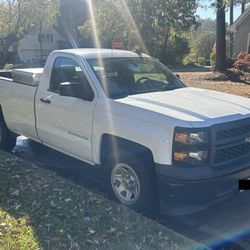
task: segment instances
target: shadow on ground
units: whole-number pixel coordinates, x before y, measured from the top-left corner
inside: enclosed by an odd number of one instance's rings
[[[82,179],[82,185],[76,185],[79,181],[79,172],[61,170],[57,172],[49,171],[43,168],[62,166],[76,166],[81,163],[46,148],[37,148],[33,145],[34,152],[25,154],[18,150],[18,147],[30,147],[19,142],[13,154],[19,154],[19,159],[8,154],[0,153],[0,221],[5,223],[0,223],[0,250],[20,249],[19,244],[15,244],[16,239],[23,244],[21,249],[38,249],[37,243],[43,249],[115,249],[119,248],[124,250],[137,249],[167,249],[171,250],[198,249],[196,243],[141,215],[137,214],[123,206],[119,206],[102,196],[98,190],[94,192],[90,190],[90,184]],[[32,164],[31,155],[33,155],[37,164]],[[63,173],[70,181],[60,177]],[[9,223],[9,216],[15,223]],[[27,239],[27,232],[30,232],[30,239]],[[42,159],[39,165],[37,168],[38,159]],[[21,224],[25,231],[20,231]],[[89,174],[88,167],[85,173]],[[94,189],[92,184],[91,189]]]
[[[237,250],[250,249],[250,235],[249,231],[250,225],[250,197],[249,193],[244,193],[236,195],[228,200],[215,205],[199,213],[191,215],[174,217],[154,215],[149,216],[166,227],[170,228],[179,233],[203,244],[207,245],[213,249]],[[108,195],[103,190],[103,180],[102,173],[100,170],[52,150],[24,138],[19,138],[17,145],[14,150],[13,153],[23,159],[33,163],[42,168],[55,170],[56,173],[68,179],[74,183],[76,183],[105,197]]]

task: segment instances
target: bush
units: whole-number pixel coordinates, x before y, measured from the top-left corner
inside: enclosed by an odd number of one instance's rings
[[[204,57],[198,57],[198,64],[201,65],[205,65],[206,63],[206,58]]]
[[[167,49],[166,54],[166,63],[170,65],[177,65],[182,63],[184,56],[188,54],[189,52],[189,48],[187,39],[185,37],[177,36],[171,36],[168,41]]]
[[[190,53],[192,54],[188,54],[183,60],[183,64],[187,65],[187,64],[191,65],[195,63],[197,63],[197,55],[194,53]]]
[[[235,63],[235,59],[233,58],[228,57],[227,59],[226,57],[226,67],[228,68],[232,68],[234,63]]]
[[[14,65],[12,64],[6,64],[4,67],[5,70],[9,70],[13,69]]]
[[[216,61],[216,52],[212,52],[210,55],[210,64],[212,67],[214,69]]]
[[[242,51],[236,56],[235,64],[234,62],[233,67],[233,68],[247,72],[249,72],[250,74],[250,54],[246,53],[248,52]]]
[[[242,75],[242,72],[238,69],[234,69],[234,68],[229,71],[234,75],[238,76]]]

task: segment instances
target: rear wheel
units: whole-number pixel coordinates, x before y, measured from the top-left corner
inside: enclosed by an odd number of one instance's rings
[[[146,211],[151,210],[155,201],[156,193],[153,182],[154,176],[149,169],[149,167],[144,164],[140,159],[134,156],[130,155],[125,157],[119,157],[119,159],[115,161],[113,158],[109,159],[107,163],[108,171],[109,189],[111,194],[116,200],[125,205],[137,211]]]
[[[3,121],[0,121],[0,149],[6,150],[8,151],[15,147],[16,143],[16,136],[12,133],[8,129]]]

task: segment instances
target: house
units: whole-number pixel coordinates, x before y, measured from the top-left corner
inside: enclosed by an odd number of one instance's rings
[[[52,27],[48,28],[43,28],[38,30],[40,31],[35,31],[31,32],[25,37],[18,42],[13,44],[9,49],[8,54],[8,63],[21,63],[35,66],[37,65],[41,66],[41,63],[45,62],[50,52],[54,50],[59,49],[65,48],[65,44],[67,44],[66,40],[55,28]],[[0,35],[0,46],[3,41],[4,37]]]
[[[242,15],[237,18],[230,28],[230,30],[233,34],[233,55],[235,55],[239,53],[241,51],[248,51],[246,52],[250,53],[250,7],[248,7]]]
[[[46,60],[50,52],[57,49],[61,49],[62,48],[62,44],[65,43],[65,40],[61,35],[55,28],[51,27],[49,28],[43,28],[39,31],[29,33],[26,37],[19,41],[16,47],[16,50],[19,60],[24,63],[31,64],[38,64]]]

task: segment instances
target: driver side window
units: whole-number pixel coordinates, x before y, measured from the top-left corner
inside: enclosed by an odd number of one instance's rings
[[[51,76],[50,85],[49,91],[59,93],[61,85],[61,83],[69,82],[70,83],[79,83],[83,85],[83,89],[85,92],[89,92],[93,93],[93,91],[79,64],[73,60],[69,58],[63,57],[58,57],[55,61],[53,67]]]

